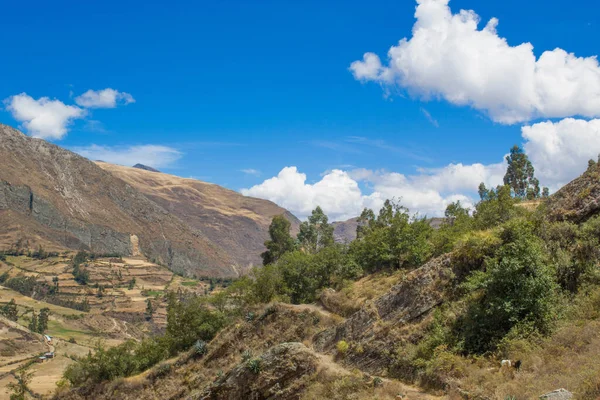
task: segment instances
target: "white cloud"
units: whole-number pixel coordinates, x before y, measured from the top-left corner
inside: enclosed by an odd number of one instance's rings
[[[430,216],[441,216],[449,203],[459,200],[467,207],[471,207],[478,201],[476,193],[479,183],[484,182],[489,188],[502,184],[507,162],[503,160],[494,164],[450,164],[440,168],[418,169],[415,174],[409,175],[382,170],[354,169],[347,171],[337,169],[324,173],[321,180],[313,184],[306,184],[306,174],[298,172],[297,167],[286,167],[277,176],[251,188],[241,190],[244,194],[271,200],[286,208],[299,217],[304,218],[319,204],[332,220],[341,220],[359,215],[364,206],[378,211],[386,199],[398,199],[414,213]],[[584,172],[589,159],[597,159],[600,153],[600,119],[586,120],[569,118],[556,122],[544,122],[522,127],[523,146],[534,167],[541,184],[550,188],[552,193]],[[360,181],[367,189],[361,190]]]
[[[362,61],[352,62],[350,69],[358,80],[379,82],[388,88],[400,87],[422,98],[440,97],[456,105],[469,105],[476,109],[487,112],[494,121],[509,124],[540,118],[560,118],[577,115],[591,118],[600,116],[600,68],[596,57],[580,58],[559,48],[544,52],[537,60],[530,42],[511,47],[505,39],[497,34],[498,19],[492,18],[482,30],[478,29],[479,17],[475,12],[462,10],[453,15],[448,5],[449,0],[417,0],[416,19],[411,39],[404,38],[389,50],[387,66],[383,64],[375,53],[365,53]]]
[[[536,175],[544,185],[548,185],[551,189],[555,190],[583,173],[587,167],[587,160],[592,159],[597,160],[600,150],[600,119],[586,120],[568,118],[557,122],[544,122],[522,127],[522,135],[525,140],[524,148],[536,170]]]
[[[306,218],[317,205],[321,206],[332,220],[344,220],[359,215],[364,207],[378,210],[386,199],[398,199],[414,213],[431,216],[442,215],[447,205],[454,201],[459,200],[469,208],[474,202],[472,195],[477,189],[479,183],[484,182],[490,187],[501,183],[505,167],[502,163],[487,166],[480,164],[467,165],[452,164],[443,168],[432,170],[423,170],[418,175],[408,176],[399,173],[361,169],[349,171],[333,170],[323,175],[320,181],[313,184],[306,184],[306,175],[298,171],[296,167],[286,167],[275,177],[266,180],[262,183],[251,188],[240,190],[245,195],[268,199],[289,210],[300,218]],[[359,182],[364,182],[370,186],[370,194],[363,193],[359,186]]]
[[[124,92],[120,92],[111,88],[107,88],[105,89],[96,91],[90,90],[75,98],[75,101],[79,106],[87,108],[115,108],[119,104],[127,105],[136,101],[131,94]]]
[[[261,173],[260,171],[255,169],[249,168],[250,169],[245,169],[239,170],[242,172],[248,175],[259,176],[261,175]]]
[[[244,195],[267,199],[272,201],[287,209],[299,217],[304,218],[319,204],[329,216],[331,220],[342,220],[357,216],[362,210],[362,195],[357,182],[350,177],[346,171],[334,170],[323,176],[321,180],[313,184],[306,183],[306,175],[298,171],[296,167],[285,167],[274,177],[266,180],[262,183],[251,188],[240,190]]]
[[[132,166],[138,163],[157,168],[163,168],[169,166],[182,157],[182,153],[174,148],[158,145],[117,146],[113,147],[92,144],[88,146],[69,148],[73,151],[91,160],[100,160],[110,163],[128,166]]]
[[[21,93],[4,100],[6,108],[17,121],[21,122],[24,129],[30,134],[35,137],[46,139],[60,139],[66,135],[68,126],[76,119],[82,118],[86,115],[86,111],[78,107],[66,104],[56,99],[52,100],[47,97],[42,97],[36,100],[25,93]]]

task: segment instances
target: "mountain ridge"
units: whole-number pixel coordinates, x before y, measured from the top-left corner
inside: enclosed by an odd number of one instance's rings
[[[141,191],[88,159],[43,140],[29,137],[15,129],[0,124],[0,219],[0,245],[9,248],[20,239],[26,239],[37,245],[41,244],[63,249],[78,250],[82,249],[100,253],[116,253],[127,255],[132,253],[132,242],[139,240],[139,245],[144,255],[183,275],[226,277],[239,276],[249,266],[244,262],[240,262],[199,229],[189,224],[184,215],[176,215],[168,210],[168,203],[158,204]],[[263,223],[253,227],[254,231],[245,233],[254,235],[257,230],[266,238],[268,226]],[[257,252],[252,260],[259,260],[260,246],[254,243],[246,252]],[[137,169],[154,176],[164,175]],[[274,212],[286,213],[284,209],[278,208]]]

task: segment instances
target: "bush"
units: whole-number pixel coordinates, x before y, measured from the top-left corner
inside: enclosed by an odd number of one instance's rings
[[[261,371],[262,366],[261,364],[261,360],[257,358],[255,358],[248,361],[248,364],[247,364],[250,371],[255,374],[259,374]]]
[[[336,348],[339,355],[344,356],[347,354],[349,347],[348,343],[346,341],[342,340],[337,343]]]
[[[556,316],[557,289],[552,270],[548,265],[548,260],[539,239],[532,235],[530,225],[522,221],[512,221],[502,230],[501,237],[505,242],[494,258],[485,262],[485,271],[475,271],[463,286],[470,293],[467,313],[459,322],[458,327],[464,350],[470,353],[482,353],[494,350],[501,339],[513,329],[517,329],[520,336],[536,332],[549,333]]]
[[[206,342],[202,340],[197,340],[195,344],[193,349],[196,356],[202,356],[206,354],[208,350]]]

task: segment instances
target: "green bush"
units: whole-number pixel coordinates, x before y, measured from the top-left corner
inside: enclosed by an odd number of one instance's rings
[[[261,361],[260,359],[256,358],[249,360],[247,364],[250,371],[255,374],[259,374],[260,373],[262,368]]]

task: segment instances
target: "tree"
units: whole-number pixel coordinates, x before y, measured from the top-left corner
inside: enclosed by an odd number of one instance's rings
[[[17,308],[17,304],[14,299],[10,299],[10,300],[0,311],[5,317],[12,321],[16,321],[19,317],[18,316],[19,313]]]
[[[557,303],[557,286],[542,243],[533,233],[533,229],[530,223],[517,219],[505,224],[501,236],[503,244],[494,257],[485,261],[485,271],[475,271],[463,286],[470,294],[467,314],[458,324],[464,348],[467,352],[480,353],[493,350],[502,338],[511,331],[518,335],[536,332],[546,334],[551,330]]]
[[[56,295],[59,291],[59,280],[58,276],[54,276],[52,279],[52,281],[54,285],[54,293],[56,293]]]
[[[40,311],[38,318],[37,324],[37,328],[36,332],[40,333],[44,333],[47,329],[48,326],[49,308],[42,308]]]
[[[549,196],[549,191],[548,187],[544,187],[542,191],[542,197],[544,198],[548,198]]]
[[[284,253],[293,251],[295,247],[294,240],[290,234],[291,223],[282,215],[278,215],[273,217],[269,230],[270,239],[264,243],[268,250],[261,254],[263,261],[263,265],[267,265],[277,261]]]
[[[37,325],[38,327],[37,320],[37,316],[35,312],[36,311],[32,311],[32,315],[31,320],[28,327],[30,331],[35,332],[37,332]]]
[[[429,240],[433,231],[427,220],[423,218],[411,218],[408,208],[387,199],[376,218],[372,210],[364,210],[359,219],[360,237],[350,244],[350,251],[353,257],[365,271],[372,272],[386,268],[409,268],[419,266],[431,256],[431,244]]]
[[[146,320],[148,320],[152,319],[152,318],[154,311],[151,299],[149,297],[147,300],[147,305],[145,313],[146,315]]]
[[[10,320],[13,321],[17,321],[18,319],[18,311],[16,303],[14,299],[11,299],[10,302],[5,305],[0,311],[0,313]]]
[[[540,197],[540,189],[539,182],[534,175],[534,168],[524,151],[517,145],[516,145],[511,148],[510,153],[506,158],[508,166],[504,179],[504,184],[510,186],[515,196],[519,198],[523,198],[532,199]]]
[[[324,248],[334,244],[334,237],[333,235],[334,227],[328,223],[328,218],[320,207],[318,205],[314,211],[313,209],[311,216],[308,217],[308,221],[303,222],[300,227],[300,231],[298,235],[298,240],[302,249],[307,252],[311,253],[315,253]]]
[[[518,200],[511,196],[511,189],[507,184],[493,189],[487,190],[484,199],[476,205],[474,215],[474,222],[476,227],[480,229],[487,229],[498,225],[518,215],[527,212],[524,208],[514,206]]]
[[[34,372],[28,372],[24,367],[15,375],[17,382],[12,382],[7,384],[7,388],[13,392],[10,395],[10,400],[25,400],[30,390],[28,386],[33,376]]]
[[[135,287],[136,281],[135,277],[131,279],[128,285],[128,289],[131,290]]]

